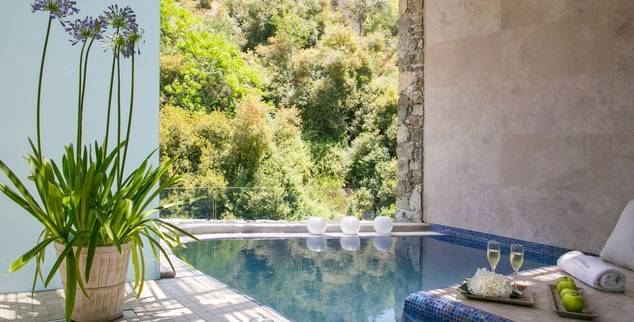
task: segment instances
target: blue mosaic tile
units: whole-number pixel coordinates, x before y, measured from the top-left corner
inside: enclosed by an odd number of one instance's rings
[[[513,321],[485,311],[474,308],[470,306],[440,297],[435,296],[427,292],[422,291],[409,295],[405,301],[402,321],[405,322],[511,322]]]
[[[444,235],[440,236],[436,236],[432,237],[432,238],[463,246],[482,250],[486,250],[487,246],[488,238],[486,241],[478,240],[451,235]],[[525,259],[533,261],[544,265],[545,266],[556,265],[556,262],[560,255],[556,254],[539,253],[534,251],[529,250],[525,248],[525,254],[524,252]],[[509,253],[510,243],[506,244],[500,241],[500,248],[503,253]]]
[[[512,243],[518,243],[524,245],[525,255],[527,259],[531,259],[546,265],[555,265],[558,258],[563,254],[570,251],[570,249],[517,239],[485,233],[459,228],[435,224],[431,224],[432,231],[448,235],[451,241],[466,246],[482,249],[486,249],[486,245],[489,240],[494,240],[500,242],[502,249],[508,249]]]

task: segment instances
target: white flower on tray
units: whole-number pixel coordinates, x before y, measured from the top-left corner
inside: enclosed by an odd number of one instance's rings
[[[509,297],[512,292],[512,287],[509,279],[502,275],[490,271],[485,268],[479,268],[471,279],[467,283],[467,287],[471,293],[482,296],[503,297]]]

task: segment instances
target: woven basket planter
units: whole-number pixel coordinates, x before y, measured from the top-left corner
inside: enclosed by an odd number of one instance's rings
[[[122,245],[122,253],[120,253],[115,246],[111,246],[97,247],[93,261],[90,276],[90,280],[87,284],[84,276],[87,253],[87,248],[82,249],[79,260],[79,265],[81,277],[85,284],[85,288],[90,298],[87,298],[81,291],[79,285],[77,287],[77,293],[72,315],[72,320],[80,322],[88,321],[95,322],[111,321],[122,316],[123,300],[124,299],[130,253],[130,243]],[[62,279],[62,283],[66,286],[66,264],[65,260],[60,267],[60,271]],[[63,251],[64,246],[56,243],[55,248],[58,255]]]

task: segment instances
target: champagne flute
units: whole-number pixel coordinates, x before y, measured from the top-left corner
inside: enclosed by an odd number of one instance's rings
[[[496,241],[493,240],[489,240],[487,246],[487,258],[489,263],[491,267],[491,271],[495,273],[496,266],[498,265],[500,258],[500,243]]]
[[[510,251],[510,255],[509,257],[511,265],[514,271],[513,285],[513,289],[517,289],[517,275],[519,270],[523,264],[524,260],[524,249],[522,244],[511,244]]]

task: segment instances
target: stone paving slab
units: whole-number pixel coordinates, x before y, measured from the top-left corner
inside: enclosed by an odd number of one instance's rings
[[[519,322],[540,321],[575,321],[559,317],[553,310],[552,298],[548,289],[548,284],[554,284],[556,279],[565,275],[555,265],[526,271],[519,274],[519,282],[532,287],[535,301],[535,305],[531,308],[491,302],[486,302],[467,299],[456,291],[457,286],[429,291],[434,295],[439,296]],[[604,292],[594,289],[575,279],[578,286],[583,288],[586,294],[586,299],[599,317],[593,321],[620,322],[634,322],[634,272],[620,268],[626,275],[627,282],[626,293],[614,293]]]
[[[232,289],[213,278],[187,266],[181,261],[172,255],[177,273],[176,278],[147,281],[139,300],[135,302],[129,284],[128,288],[128,297],[125,304],[124,317],[116,321],[195,321],[260,322],[269,321],[282,322],[290,321],[272,309],[261,304],[251,298]],[[30,292],[0,294],[0,321],[28,321],[32,322],[61,320],[63,318],[64,298],[62,290],[36,292],[32,298]]]

